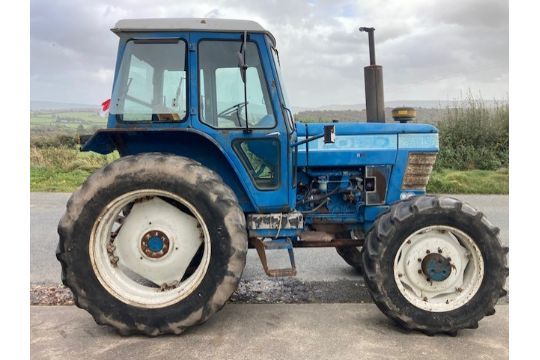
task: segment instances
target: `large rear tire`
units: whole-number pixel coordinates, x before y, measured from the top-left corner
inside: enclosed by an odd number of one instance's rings
[[[499,229],[493,226],[480,212],[456,199],[446,197],[420,196],[396,203],[376,220],[373,228],[368,234],[363,253],[364,278],[375,304],[390,318],[406,329],[419,330],[429,335],[440,333],[455,335],[459,329],[478,327],[478,323],[484,316],[494,314],[496,301],[507,292],[503,288],[508,272],[506,265],[506,248],[502,247],[497,237]]]
[[[119,159],[92,174],[69,200],[66,211],[58,226],[59,240],[57,256],[62,265],[62,281],[72,290],[77,306],[88,311],[97,323],[113,326],[121,335],[142,334],[153,336],[169,333],[179,334],[187,328],[204,322],[213,314],[221,309],[237,287],[244,268],[247,250],[247,236],[244,215],[233,192],[216,173],[196,162],[184,157],[154,153],[148,153]]]

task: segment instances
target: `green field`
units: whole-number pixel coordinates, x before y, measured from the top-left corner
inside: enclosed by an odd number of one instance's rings
[[[97,112],[83,111],[72,111],[74,112],[67,111],[63,112],[45,111],[41,111],[39,112],[31,112],[30,122],[31,128],[35,129],[40,127],[61,126],[76,128],[80,125],[87,126],[105,126],[106,122],[106,118],[100,117]]]

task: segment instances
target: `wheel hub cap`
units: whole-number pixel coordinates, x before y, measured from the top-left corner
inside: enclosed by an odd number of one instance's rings
[[[115,254],[119,259],[120,266],[124,266],[134,273],[160,286],[178,282],[185,272],[203,240],[201,229],[197,227],[198,222],[194,217],[180,211],[172,205],[156,197],[150,200],[137,203],[133,206],[129,215],[124,222],[114,242],[115,248]]]
[[[443,281],[447,279],[450,275],[452,270],[450,261],[445,257],[440,254],[436,253],[432,253],[425,256],[421,264],[421,268],[423,272],[430,280],[435,281]]]
[[[157,230],[153,230],[146,233],[141,240],[141,249],[145,255],[151,258],[160,258],[167,254],[170,246],[170,242],[167,236],[161,231]]]

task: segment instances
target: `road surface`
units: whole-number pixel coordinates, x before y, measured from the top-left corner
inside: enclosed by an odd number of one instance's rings
[[[477,330],[461,330],[456,337],[441,335],[429,337],[419,333],[407,333],[399,329],[372,304],[267,304],[261,305],[239,304],[229,304],[206,323],[188,330],[181,336],[166,336],[155,338],[136,336],[127,338],[119,336],[109,328],[96,325],[89,314],[73,306],[32,306],[31,311],[31,354],[34,359],[233,359],[310,359],[457,359],[507,359],[509,354],[508,341],[508,305],[496,306],[497,315],[484,318]]]

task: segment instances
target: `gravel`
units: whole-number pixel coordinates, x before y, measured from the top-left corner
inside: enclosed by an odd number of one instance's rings
[[[310,282],[305,282],[292,278],[269,278],[260,280],[242,280],[234,294],[230,298],[229,302],[236,303],[263,304],[277,304],[282,303],[286,304],[307,303],[361,303],[372,302],[363,281],[344,280],[327,282],[322,281]],[[50,285],[32,284],[30,294],[31,305],[74,305],[73,296],[70,290],[63,285]]]

